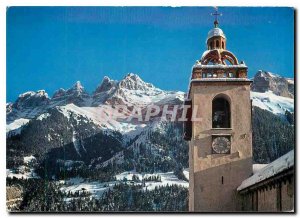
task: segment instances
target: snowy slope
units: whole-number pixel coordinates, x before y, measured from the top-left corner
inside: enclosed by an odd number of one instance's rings
[[[10,123],[6,125],[6,131],[7,135],[9,132],[11,136],[12,135],[20,134],[22,126],[23,126],[29,122],[30,120],[28,119],[20,118],[18,119],[17,119]]]
[[[109,117],[112,115],[111,107],[105,105],[94,107],[79,107],[73,104],[67,104],[69,105],[61,106],[57,107],[57,109],[69,119],[71,115],[76,119],[77,117],[82,116],[86,118],[96,124],[101,128],[103,129],[119,131],[121,133],[125,135],[129,138],[132,138],[139,134],[143,129],[147,125],[140,123],[137,124],[126,122],[125,117],[121,116],[116,116],[115,120]]]
[[[283,97],[276,95],[271,91],[264,92],[264,93],[259,92],[255,92],[251,92],[252,105],[268,111],[271,112],[276,115],[284,115],[286,111],[286,110],[290,112],[294,112],[294,99],[285,97]]]

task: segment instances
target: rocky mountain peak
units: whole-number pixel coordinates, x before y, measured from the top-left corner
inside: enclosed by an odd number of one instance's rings
[[[78,81],[72,86],[76,89],[81,89],[79,90],[83,89],[84,89],[84,88],[81,83],[82,82]]]
[[[150,89],[155,89],[155,88],[152,84],[144,82],[138,75],[132,73],[128,73],[124,78],[124,79],[120,81],[119,86],[120,88],[124,88],[130,90],[137,90],[146,91]]]
[[[13,105],[14,108],[24,108],[41,106],[46,105],[49,101],[50,100],[47,93],[46,94],[45,90],[39,90],[35,92],[33,91],[29,91],[19,95],[18,99],[16,101]]]
[[[274,94],[285,97],[294,98],[294,86],[293,81],[294,80],[285,78],[273,73],[264,71],[263,70],[259,70],[256,74],[254,78],[254,80],[251,89],[256,92],[263,92],[272,91]]]
[[[102,81],[99,86],[98,86],[94,92],[94,95],[97,95],[99,93],[106,92],[110,90],[116,86],[116,81],[110,79],[109,77],[105,76],[104,77]]]
[[[82,85],[80,81],[77,81],[71,88],[67,90],[67,94],[71,94],[72,93],[80,95],[80,94],[85,93],[84,87]]]
[[[52,98],[58,98],[64,96],[66,92],[66,90],[62,88],[61,88],[56,91],[54,93]]]
[[[282,77],[276,74],[273,74],[273,73],[261,70],[259,70],[256,75],[256,77],[263,77],[267,78]]]
[[[72,87],[66,90],[62,88],[59,89],[54,93],[52,98],[51,101],[54,105],[64,105],[72,103],[76,105],[81,106],[85,105],[88,100],[90,97],[88,93],[85,90],[80,81],[77,81]]]
[[[54,92],[53,97],[53,99],[60,98],[66,96],[79,96],[83,94],[84,95],[88,95],[85,90],[80,81],[77,81],[72,87],[66,90],[62,88],[61,88]]]

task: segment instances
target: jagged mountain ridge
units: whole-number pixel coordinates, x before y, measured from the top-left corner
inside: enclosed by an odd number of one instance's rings
[[[19,118],[31,119],[37,116],[51,108],[58,106],[64,106],[69,104],[73,104],[79,107],[94,107],[104,105],[116,105],[121,104],[139,106],[145,106],[157,102],[165,102],[165,100],[172,103],[173,98],[177,103],[181,103],[183,100],[184,93],[179,91],[164,91],[155,87],[154,85],[144,82],[137,74],[129,73],[120,81],[112,80],[106,76],[91,95],[87,93],[79,81],[78,81],[69,89],[65,90],[61,88],[54,93],[51,99],[45,91],[46,90],[40,90],[36,92],[30,91],[19,95],[18,99],[13,103],[8,103],[6,106],[7,124]]]

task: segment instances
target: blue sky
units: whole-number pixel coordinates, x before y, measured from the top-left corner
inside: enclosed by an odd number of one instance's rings
[[[192,67],[196,60],[200,58],[205,49],[205,42],[208,31],[212,28],[214,19],[210,14],[214,9],[210,7],[179,7],[175,8],[167,7],[12,7],[7,10],[7,101],[15,101],[19,94],[31,90],[45,89],[51,98],[54,91],[61,87],[66,89],[73,85],[77,80],[81,81],[86,90],[91,93],[106,75],[113,79],[120,80],[129,72],[136,73],[144,80],[153,84],[161,89],[186,91]],[[219,11],[224,15],[219,19],[221,27],[227,38],[227,49],[234,53],[239,61],[244,60],[249,68],[249,78],[253,77],[257,70],[262,69],[288,77],[294,77],[294,12],[292,8],[236,7],[220,7]]]

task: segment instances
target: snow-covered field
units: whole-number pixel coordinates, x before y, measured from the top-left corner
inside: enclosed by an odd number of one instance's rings
[[[116,184],[123,182],[133,185],[142,185],[142,179],[147,178],[151,176],[160,176],[161,182],[150,181],[146,181],[143,190],[153,190],[157,187],[171,185],[179,185],[188,188],[189,184],[188,182],[179,179],[175,176],[173,172],[162,173],[146,174],[137,173],[132,171],[127,171],[129,172],[124,172],[120,174],[116,175],[116,181],[104,182],[103,183],[96,181],[89,181],[82,178],[73,178],[66,181],[60,181],[61,184],[63,184],[61,188],[62,191],[67,193],[70,192],[72,193],[84,191],[90,192],[92,196],[97,198],[101,197],[104,192],[111,188]],[[141,181],[133,181],[132,178],[134,174]]]
[[[19,167],[19,168],[15,170],[11,169],[6,169],[6,176],[10,178],[17,177],[15,178],[22,179],[37,178],[37,176],[32,168],[28,168],[24,166],[23,166]]]
[[[116,176],[117,180],[120,181],[124,180],[124,179],[128,181],[132,181],[132,179],[133,175],[134,175],[140,179],[138,180],[142,181],[143,178],[146,178],[152,176],[158,176],[161,178],[161,182],[156,182],[152,181],[150,182],[146,182],[145,186],[143,189],[151,190],[155,189],[155,187],[170,185],[180,185],[186,187],[188,187],[189,183],[185,181],[181,180],[180,180],[175,176],[173,172],[160,173],[146,174],[137,173],[132,171],[128,171],[130,172],[124,172]],[[138,184],[141,184],[141,182],[138,182]]]
[[[6,176],[10,178],[11,178],[15,177],[19,179],[24,178],[22,179],[38,178],[38,177],[35,172],[33,167],[30,165],[33,164],[36,159],[35,157],[31,155],[32,156],[25,156],[24,159],[24,165],[21,166],[16,169],[6,169]]]
[[[68,180],[64,183],[64,181],[60,181],[63,185],[60,190],[66,193],[70,193],[69,192],[73,193],[85,191],[91,193],[92,196],[97,198],[101,197],[103,193],[113,186],[116,182],[109,182],[101,183],[97,181],[90,181],[84,180],[83,178],[75,177],[77,178],[72,178]]]

